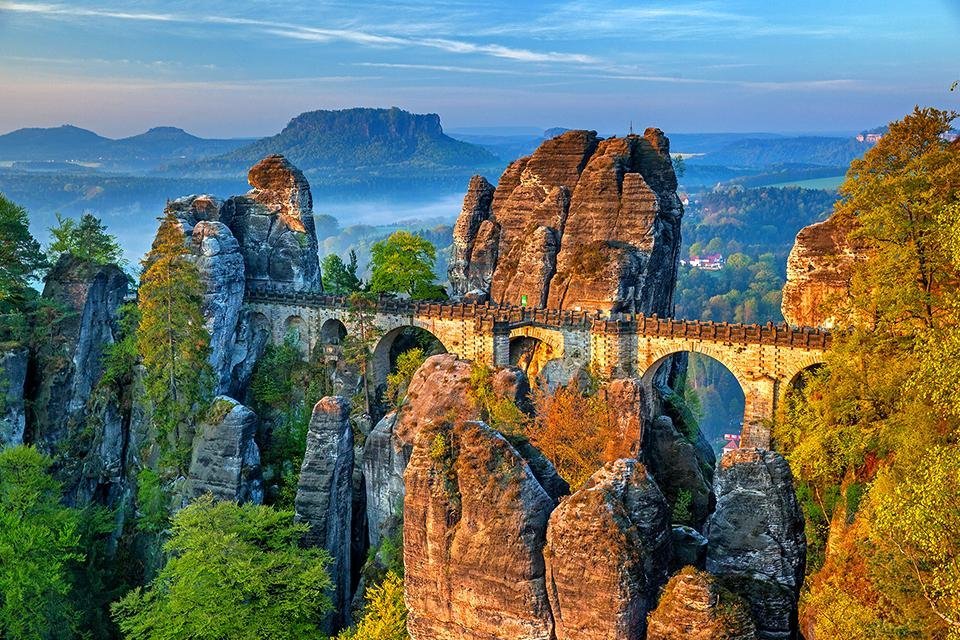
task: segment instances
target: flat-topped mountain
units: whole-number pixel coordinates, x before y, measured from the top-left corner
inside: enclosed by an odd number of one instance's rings
[[[491,167],[502,167],[500,160],[482,147],[454,139],[443,133],[438,114],[414,114],[395,107],[390,109],[356,108],[334,111],[322,110],[307,112],[293,118],[281,132],[197,164],[204,169],[218,169],[227,172],[246,167],[269,154],[282,154],[308,174],[312,171],[360,172],[378,174],[399,172],[480,170]]]

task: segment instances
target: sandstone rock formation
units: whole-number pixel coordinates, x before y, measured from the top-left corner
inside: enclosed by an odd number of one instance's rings
[[[334,586],[331,595],[334,608],[330,623],[331,628],[338,628],[344,621],[350,600],[351,569],[352,478],[354,462],[353,430],[349,420],[350,404],[346,398],[334,396],[321,399],[314,408],[309,427],[306,450],[301,470],[295,502],[296,520],[310,524],[310,530],[305,539],[306,544],[325,548],[333,558],[328,570]]]
[[[394,435],[394,430],[397,420],[397,412],[391,412],[378,423],[368,436],[364,444],[362,467],[365,481],[367,523],[370,547],[376,547],[384,536],[390,537],[399,526],[403,510],[404,486],[404,474],[413,447],[400,442]]]
[[[844,320],[836,315],[837,305],[846,300],[855,263],[865,256],[866,247],[850,235],[854,228],[853,221],[834,215],[826,220],[806,227],[798,233],[787,262],[787,279],[783,289],[782,302],[782,313],[788,324],[796,326],[831,327]]]
[[[701,527],[706,520],[713,506],[713,489],[705,473],[694,445],[686,435],[681,433],[675,428],[672,420],[667,416],[658,416],[647,430],[643,447],[642,457],[672,507],[681,499],[688,502],[688,519],[685,523],[697,528]]]
[[[651,411],[650,400],[641,380],[634,378],[613,379],[599,388],[598,393],[609,410],[609,414],[615,425],[616,441],[611,443],[612,447],[623,455],[638,456],[640,445],[644,437],[644,424]]]
[[[471,182],[456,229],[449,281],[455,295],[489,300],[496,303],[551,307],[628,310],[665,315],[671,311],[679,248],[682,207],[676,193],[677,184],[669,152],[669,142],[659,129],[648,129],[644,134],[601,140],[593,131],[568,131],[543,143],[532,155],[513,162],[503,173],[491,200],[487,183],[478,178]]]
[[[191,498],[209,493],[219,500],[262,504],[264,495],[264,486],[260,464],[260,451],[254,439],[258,425],[258,417],[251,409],[226,396],[218,396],[214,400],[204,419],[198,427],[194,438],[192,456],[188,477]]]
[[[25,416],[25,401],[24,397],[28,362],[28,350],[23,347],[0,353],[0,448],[22,444],[26,425]]]
[[[668,578],[671,538],[668,507],[665,499],[642,464],[634,460],[622,459],[607,464],[590,478],[583,488],[562,501],[550,517],[545,551],[548,594],[553,615],[557,640],[624,640],[644,637],[647,614],[655,608],[658,591]]]
[[[61,257],[46,279],[42,297],[67,311],[61,321],[50,327],[50,335],[38,348],[33,368],[33,380],[29,381],[32,411],[32,439],[40,449],[54,455],[70,434],[81,429],[92,393],[103,372],[102,357],[106,346],[113,343],[118,331],[117,312],[128,290],[128,278],[116,265],[101,265],[79,259],[68,254]]]
[[[452,420],[470,420],[479,418],[478,408],[473,399],[470,378],[473,366],[469,361],[463,360],[452,354],[440,354],[429,357],[414,374],[408,386],[406,398],[399,411],[394,431],[395,436],[401,443],[412,446],[415,442],[417,433],[425,429],[430,429]]]
[[[217,220],[222,203],[210,196],[190,196],[167,203],[167,212],[173,212],[179,220],[186,244],[193,254],[204,286],[203,312],[211,341],[210,361],[215,377],[215,394],[227,394],[231,389],[231,376],[234,365],[234,350],[237,340],[237,327],[242,308],[245,285],[245,268],[239,245],[228,226]]]
[[[472,290],[487,290],[490,282],[489,275],[477,264],[474,270],[470,272],[471,257],[481,224],[485,221],[488,216],[495,188],[482,176],[474,176],[470,181],[461,212],[454,230],[454,239],[449,267],[452,296],[460,298]]]
[[[554,503],[518,452],[500,435],[480,421],[455,421],[419,433],[405,476],[404,533],[405,585],[409,633],[417,640],[488,640],[496,638],[550,640],[553,627],[544,579],[543,547],[549,515]]]
[[[280,155],[272,155],[265,158],[249,170],[248,180],[252,188],[246,195],[233,197],[224,202],[219,218],[230,227],[239,243],[245,260],[248,282],[277,284],[294,291],[322,291],[318,258],[318,248],[312,209],[312,198],[307,180],[300,171]]]
[[[757,640],[756,630],[744,602],[738,597],[719,586],[716,579],[708,573],[688,568],[673,576],[664,588],[658,607],[649,617],[646,640]]]
[[[673,554],[671,568],[674,571],[690,566],[703,569],[705,563],[708,544],[708,540],[696,530],[686,525],[673,525],[671,533]]]
[[[797,604],[804,574],[806,546],[803,515],[795,495],[792,475],[785,459],[777,453],[756,449],[740,449],[725,454],[721,459],[715,480],[717,506],[708,523],[706,535],[709,541],[706,568],[747,601],[758,630],[758,637],[764,640],[785,640],[797,638]]]

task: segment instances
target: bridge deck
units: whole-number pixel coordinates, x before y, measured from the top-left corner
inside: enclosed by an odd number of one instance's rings
[[[382,298],[376,303],[375,312],[383,314],[425,317],[449,320],[478,320],[511,327],[530,325],[549,327],[588,327],[594,332],[610,334],[633,333],[642,336],[697,340],[723,343],[772,345],[796,349],[827,350],[832,340],[829,330],[808,327],[794,328],[784,324],[753,324],[719,323],[658,317],[632,313],[608,313],[600,311],[564,310],[471,303],[440,303]],[[346,310],[350,307],[347,297],[289,291],[268,287],[247,288],[245,300],[252,303],[280,304],[305,307]]]

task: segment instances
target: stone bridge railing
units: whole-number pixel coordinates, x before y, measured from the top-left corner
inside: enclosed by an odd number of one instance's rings
[[[796,328],[783,324],[745,324],[663,318],[632,313],[550,309],[473,303],[447,303],[399,300],[382,296],[375,304],[375,313],[447,320],[469,320],[476,319],[512,327],[531,325],[553,328],[589,328],[592,332],[610,334],[633,333],[639,336],[753,345],[762,345],[823,351],[831,345],[831,335],[829,331],[817,328]],[[290,291],[278,288],[261,286],[247,288],[246,299],[251,302],[280,304],[316,308],[347,310],[351,306],[347,297]]]

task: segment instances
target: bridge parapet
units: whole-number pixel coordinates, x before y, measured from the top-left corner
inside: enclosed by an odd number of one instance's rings
[[[421,301],[411,301],[382,297],[377,301],[374,311],[381,314],[416,317],[435,320],[479,320],[501,326],[518,327],[526,324],[558,328],[589,328],[592,332],[616,335],[634,333],[638,336],[698,340],[736,344],[757,344],[822,351],[830,347],[831,335],[828,330],[806,327],[796,328],[783,324],[745,324],[663,318],[641,314],[577,310],[564,310],[489,304],[451,304]],[[248,286],[246,298],[251,302],[343,310],[349,308],[348,297],[290,291],[265,285]]]

